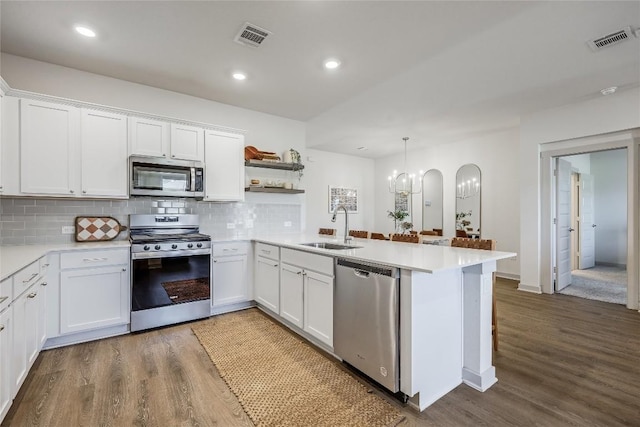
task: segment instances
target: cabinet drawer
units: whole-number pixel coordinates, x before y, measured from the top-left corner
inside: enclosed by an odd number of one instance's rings
[[[270,245],[262,243],[256,243],[256,255],[268,258],[274,260],[279,261],[279,252],[280,248],[277,246]]]
[[[12,277],[10,277],[0,282],[0,312],[2,311],[12,302],[13,298],[12,296],[13,294],[12,283],[13,285]]]
[[[17,273],[13,277],[13,298],[16,298],[36,282],[37,279],[40,275],[40,270],[39,261],[36,261]]]
[[[247,242],[231,242],[229,243],[215,243],[213,246],[213,256],[216,257],[221,256],[238,255],[242,255],[247,254]]]
[[[115,265],[128,265],[130,260],[129,251],[128,249],[112,249],[110,250],[102,250],[80,251],[62,253],[60,257],[60,269],[66,269],[96,267]]]
[[[290,264],[331,276],[333,276],[333,258],[325,256],[314,254],[307,252],[283,248],[281,253],[282,257],[282,262]]]

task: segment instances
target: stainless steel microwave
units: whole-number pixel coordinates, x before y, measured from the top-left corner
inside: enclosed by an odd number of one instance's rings
[[[204,194],[203,190],[204,168],[202,163],[197,161],[171,160],[162,158],[131,156],[129,160],[130,180],[130,196],[139,196],[179,197],[202,198]]]

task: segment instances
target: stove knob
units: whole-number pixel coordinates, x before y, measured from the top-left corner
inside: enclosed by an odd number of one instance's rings
[[[200,248],[202,247],[202,243],[197,243],[197,247]]]
[[[159,245],[155,245],[155,250],[160,250],[161,248],[161,246]]]
[[[150,248],[150,246],[146,245],[142,248],[146,251],[148,251]]]
[[[191,243],[190,243],[186,246],[190,249],[193,248],[193,244]]]
[[[178,247],[178,245],[176,244],[172,244],[172,249],[177,249]]]

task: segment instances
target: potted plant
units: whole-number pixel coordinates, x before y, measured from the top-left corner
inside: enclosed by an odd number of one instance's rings
[[[397,234],[398,233],[402,233],[400,226],[403,220],[409,216],[409,212],[402,210],[397,210],[395,211],[388,211],[388,217],[394,220],[394,228]]]

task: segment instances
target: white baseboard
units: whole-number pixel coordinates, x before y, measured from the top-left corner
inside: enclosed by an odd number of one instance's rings
[[[124,324],[105,328],[81,332],[72,334],[49,338],[43,346],[43,350],[51,349],[81,343],[101,339],[127,334],[130,332],[130,324]]]
[[[518,285],[518,290],[532,293],[541,294],[542,294],[541,286],[537,285],[527,285],[520,282]]]
[[[520,275],[518,274],[506,273],[497,271],[496,274],[497,277],[506,279],[510,280],[519,281],[520,279]]]

